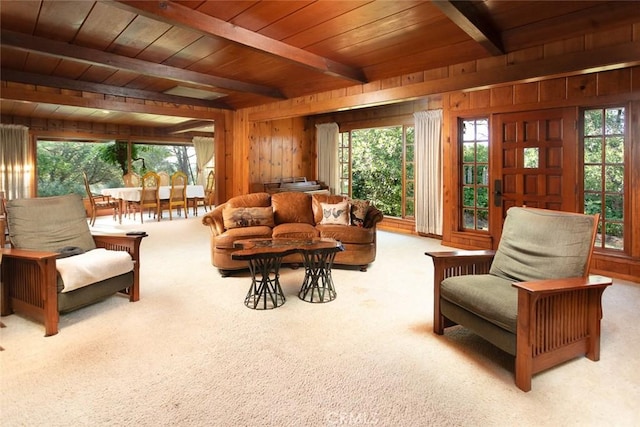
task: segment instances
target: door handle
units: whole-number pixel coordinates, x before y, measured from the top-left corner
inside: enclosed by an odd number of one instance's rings
[[[502,181],[500,180],[494,180],[494,189],[493,193],[494,197],[493,199],[495,208],[496,207],[501,207],[502,205]]]

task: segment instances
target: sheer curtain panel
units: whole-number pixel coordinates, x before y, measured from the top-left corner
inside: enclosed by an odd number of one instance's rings
[[[415,126],[416,180],[415,223],[417,232],[428,234],[442,235],[442,110],[414,112]]]
[[[31,194],[31,186],[33,169],[31,147],[29,143],[29,135],[28,128],[20,125],[0,125],[0,169],[2,174],[0,190],[4,191],[6,199],[30,198]]]
[[[339,129],[337,123],[316,124],[317,157],[318,161],[318,179],[326,184],[332,194],[340,194],[339,183],[340,176],[339,172],[338,147]]]
[[[212,160],[215,154],[215,146],[213,137],[199,137],[195,136],[192,140],[196,152],[197,174],[197,180],[196,184],[206,185],[206,175],[208,174],[203,173],[206,164]]]

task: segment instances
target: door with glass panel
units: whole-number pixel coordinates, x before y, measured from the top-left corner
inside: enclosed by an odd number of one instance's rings
[[[576,172],[577,158],[577,114],[574,108],[552,109],[495,115],[492,128],[491,163],[492,171],[490,185],[491,196],[490,211],[490,226],[495,243],[499,240],[506,211],[513,206],[524,206],[567,211],[578,211],[577,200],[578,185]]]

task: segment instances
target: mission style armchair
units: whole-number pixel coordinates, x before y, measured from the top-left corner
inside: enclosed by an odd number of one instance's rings
[[[63,196],[12,200],[7,203],[7,216],[11,248],[2,250],[2,272],[1,313],[3,317],[16,311],[41,321],[45,326],[45,337],[58,333],[59,313],[74,310],[120,292],[126,294],[131,302],[139,300],[140,243],[144,235],[91,235],[87,222],[86,212],[81,197],[75,193]]]
[[[471,251],[427,252],[434,262],[434,333],[442,335],[447,327],[460,324],[515,357],[515,384],[523,391],[530,391],[532,375],[579,356],[585,355],[594,362],[600,359],[600,322],[602,317],[601,298],[606,287],[612,284],[612,280],[605,277],[587,275],[598,223],[598,216],[530,208],[513,207],[508,210],[497,251]]]

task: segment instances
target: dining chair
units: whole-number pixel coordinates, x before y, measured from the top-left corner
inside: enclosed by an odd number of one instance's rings
[[[167,186],[171,185],[171,178],[167,171],[161,171],[156,173],[160,176],[160,185],[163,186]]]
[[[141,176],[134,172],[127,172],[127,173],[123,175],[123,179],[125,187],[139,187],[141,184]]]
[[[207,212],[207,205],[211,208],[213,201],[214,188],[215,184],[215,179],[213,171],[210,171],[208,175],[203,197],[187,197],[187,203],[192,207],[194,216],[198,216],[198,208],[200,205],[204,207],[205,212]]]
[[[207,206],[211,209],[213,208],[215,191],[215,176],[214,171],[210,171],[207,177],[207,181],[205,189],[205,212]]]
[[[82,172],[86,192],[89,201],[90,211],[90,222],[91,226],[94,226],[96,219],[98,210],[113,209],[113,219],[116,220],[116,214],[121,224],[121,206],[120,202],[109,197],[92,193],[86,172]]]
[[[140,187],[141,183],[141,176],[134,172],[128,172],[123,175],[123,179],[125,187]],[[125,213],[129,218],[132,210],[134,210],[130,201],[123,201],[123,205]]]
[[[131,203],[132,207],[136,208],[140,213],[141,219],[141,223],[143,223],[143,214],[145,209],[149,210],[149,218],[152,210],[155,210],[155,216],[158,222],[161,217],[159,193],[160,179],[158,175],[154,172],[146,172],[141,179],[141,186],[140,199]],[[134,211],[134,221],[136,212]]]
[[[175,207],[178,215],[181,215],[181,208],[184,209],[185,215],[185,219],[188,215],[188,209],[186,191],[188,181],[187,180],[187,175],[182,172],[178,171],[171,176],[170,183],[171,187],[170,191],[169,200],[161,200],[161,212],[165,209],[169,209],[169,217],[172,221],[172,212]]]

